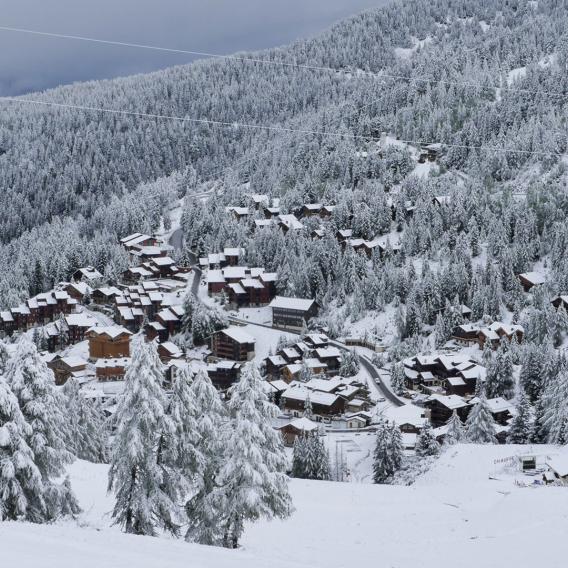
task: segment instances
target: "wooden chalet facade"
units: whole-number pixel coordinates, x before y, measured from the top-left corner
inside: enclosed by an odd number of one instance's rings
[[[109,359],[126,358],[130,357],[130,340],[132,333],[121,326],[103,326],[91,328],[86,334],[89,341],[89,358],[94,360],[97,359]]]
[[[225,359],[235,361],[249,361],[254,358],[255,350],[255,339],[251,336],[237,327],[231,327],[217,332],[211,337],[210,346],[213,356],[220,359]]]
[[[273,327],[298,331],[303,330],[311,318],[316,316],[318,312],[318,305],[315,300],[276,296],[269,305],[272,310],[272,321]]]

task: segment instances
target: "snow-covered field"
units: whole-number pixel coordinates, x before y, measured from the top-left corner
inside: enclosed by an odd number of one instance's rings
[[[437,461],[431,470],[410,487],[292,480],[291,487],[296,512],[286,521],[262,522],[247,528],[240,550],[230,551],[192,545],[164,538],[137,537],[123,534],[115,527],[110,527],[109,511],[113,502],[106,494],[106,466],[78,462],[70,468],[72,482],[85,511],[79,521],[42,526],[19,523],[0,524],[0,545],[2,565],[24,568],[123,568],[135,566],[139,568],[343,568],[356,565],[407,568],[457,567],[461,568],[524,567],[544,566],[554,568],[565,566],[568,552],[568,541],[565,537],[568,517],[568,488],[515,485],[516,480],[528,485],[536,478],[523,475],[500,460],[531,451],[528,446],[466,446],[450,449]],[[535,446],[531,449],[543,457],[559,450],[550,446]]]

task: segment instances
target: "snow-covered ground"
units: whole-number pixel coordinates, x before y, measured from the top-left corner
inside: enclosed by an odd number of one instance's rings
[[[112,499],[106,495],[106,466],[78,462],[70,468],[71,479],[84,511],[78,521],[45,526],[22,523],[4,523],[0,525],[1,564],[23,568],[129,568],[245,568],[344,568],[356,565],[407,568],[498,568],[564,567],[568,551],[568,541],[565,537],[568,506],[568,487],[525,486],[537,478],[524,475],[510,466],[516,455],[535,452],[542,458],[559,450],[550,446],[465,446],[456,447],[444,453],[427,473],[412,486],[378,486],[366,483],[341,483],[292,480],[290,485],[296,511],[289,520],[261,522],[247,528],[240,550],[231,551],[193,545],[169,539],[125,535],[111,525]],[[372,437],[361,436],[360,451],[347,453],[361,458],[371,446]]]

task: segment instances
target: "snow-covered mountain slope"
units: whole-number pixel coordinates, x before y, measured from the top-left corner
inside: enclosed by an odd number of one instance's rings
[[[296,510],[289,520],[262,522],[247,528],[241,550],[231,551],[193,545],[169,539],[125,535],[110,525],[108,514],[113,502],[105,495],[106,467],[77,461],[70,469],[73,485],[85,510],[78,522],[44,526],[4,522],[0,527],[0,545],[3,563],[20,568],[76,568],[118,568],[135,566],[139,568],[301,568],[343,568],[355,565],[393,566],[399,568],[472,567],[515,566],[519,568],[534,566],[562,567],[568,551],[565,532],[568,491],[560,487],[528,486],[533,480],[510,467],[508,458],[534,451],[542,458],[560,451],[553,446],[458,446],[443,454],[430,471],[410,487],[293,480],[290,484]]]

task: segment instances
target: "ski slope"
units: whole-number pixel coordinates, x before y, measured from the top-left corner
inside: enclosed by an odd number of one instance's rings
[[[341,568],[359,565],[404,568],[481,568],[512,566],[519,568],[542,566],[553,568],[564,566],[568,551],[568,542],[565,537],[568,518],[568,488],[518,486],[515,481],[530,485],[533,479],[498,461],[532,450],[527,446],[459,446],[446,452],[429,472],[410,487],[292,480],[291,489],[296,511],[287,521],[262,522],[247,528],[241,549],[234,551],[199,546],[169,539],[125,535],[110,525],[109,511],[113,501],[105,494],[106,467],[77,461],[70,469],[72,481],[85,512],[78,521],[45,526],[16,523],[0,523],[0,545],[2,565],[24,568],[131,568],[324,568]],[[532,449],[543,457],[558,452],[556,447],[536,446]]]

